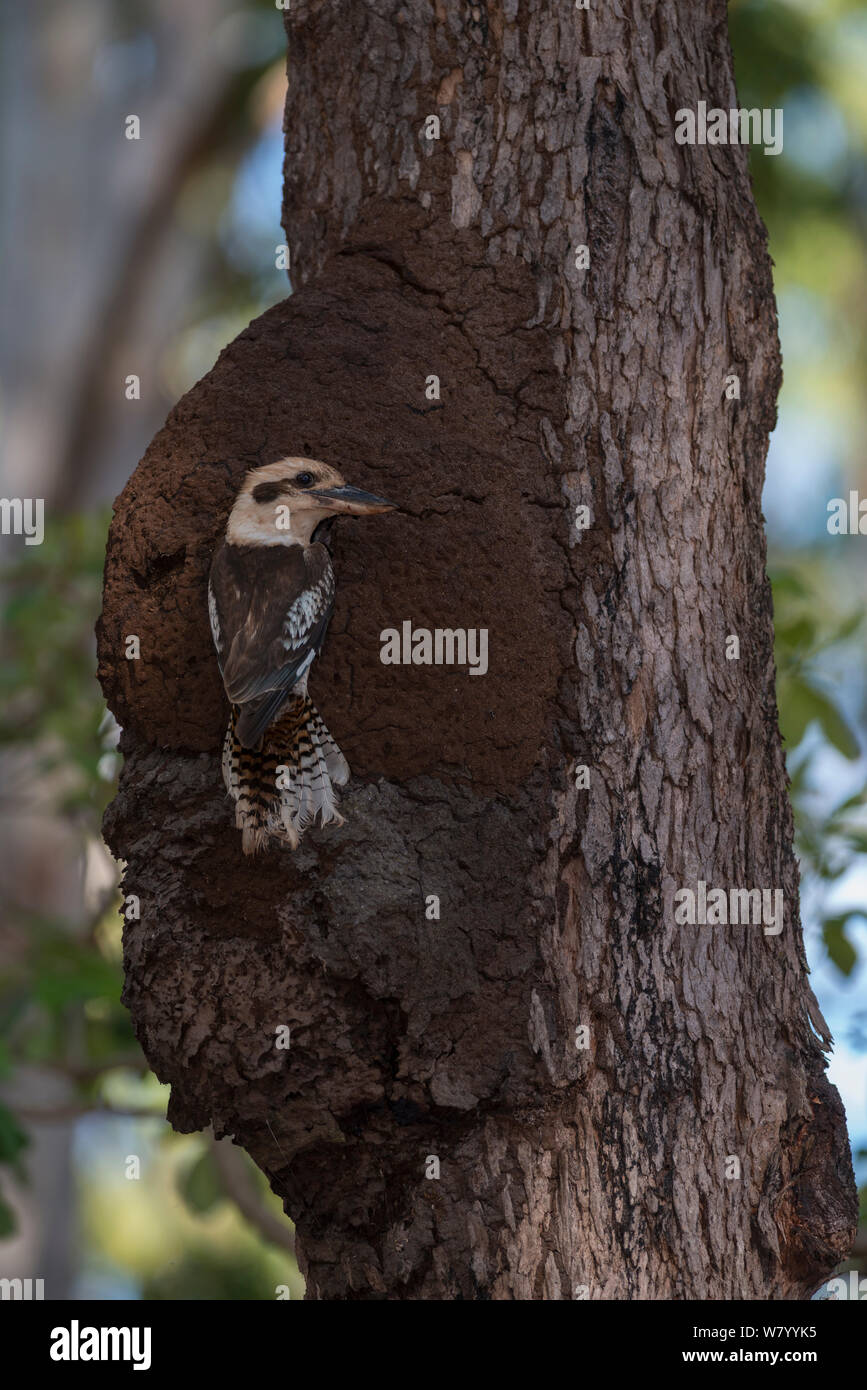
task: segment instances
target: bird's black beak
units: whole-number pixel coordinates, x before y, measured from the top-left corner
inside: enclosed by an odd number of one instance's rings
[[[320,499],[328,506],[337,512],[359,515],[372,515],[397,510],[397,506],[386,499],[349,485],[343,485],[337,487],[321,489],[311,489],[310,494]]]

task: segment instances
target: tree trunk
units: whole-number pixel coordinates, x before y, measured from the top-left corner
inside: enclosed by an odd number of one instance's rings
[[[825,1032],[807,977],[798,916],[798,880],[775,703],[772,616],[759,500],[780,372],[769,258],[742,148],[677,146],[676,109],[736,105],[724,0],[573,7],[565,0],[377,0],[360,6],[294,0],[290,11],[285,223],[297,293],[250,325],[173,413],[120,498],[109,545],[100,674],[124,733],[125,771],[106,829],[142,914],[126,926],[126,998],[150,1065],[171,1086],[170,1121],[182,1132],[212,1124],[251,1152],[294,1218],[309,1299],[805,1298],[848,1250],[856,1208],[843,1111],[810,1021]],[[245,861],[220,780],[219,749],[227,712],[210,639],[204,586],[211,555],[244,470],[290,453],[320,457],[403,505],[402,515],[336,528],[337,612],[310,690],[353,769],[342,830],[309,834],[302,849]],[[488,629],[490,670],[381,663],[380,633],[408,621],[418,628]],[[785,927],[678,925],[675,892],[710,887],[783,890]],[[124,660],[126,635],[141,637],[141,660]],[[740,376],[741,400],[725,398],[728,374]],[[290,1049],[275,1047],[278,1026],[291,1028]]]

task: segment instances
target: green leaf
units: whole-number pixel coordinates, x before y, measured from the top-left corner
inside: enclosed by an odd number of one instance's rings
[[[831,701],[815,691],[821,708],[818,716],[823,732],[830,743],[844,756],[850,760],[856,760],[860,755],[859,744],[843,715]]]
[[[180,1181],[181,1194],[190,1210],[198,1214],[204,1214],[224,1199],[225,1195],[216,1169],[210,1154],[206,1152],[189,1168]]]
[[[795,618],[787,620],[783,618],[778,619],[776,626],[776,635],[778,642],[794,651],[810,648],[814,643],[816,636],[815,622],[807,615],[802,614]]]
[[[837,817],[844,812],[864,805],[867,798],[867,786],[847,798],[836,807],[832,813],[833,817]]]
[[[804,598],[809,596],[809,591],[802,578],[796,571],[789,569],[781,569],[774,572],[771,577],[775,600],[780,596],[789,597]]]
[[[822,937],[830,958],[834,965],[846,976],[850,975],[857,961],[857,953],[845,934],[845,927],[850,918],[859,914],[850,912],[834,917],[826,918],[822,925]]]
[[[794,747],[800,743],[808,727],[814,720],[818,722],[826,739],[848,759],[853,760],[859,757],[860,751],[858,743],[843,715],[827,696],[801,677],[790,674],[781,679],[779,701],[781,730],[787,743]]]
[[[831,644],[846,640],[858,630],[864,621],[864,610],[855,610],[836,628],[830,638]]]
[[[12,1112],[0,1101],[0,1162],[11,1165],[19,1177],[24,1176],[21,1158],[22,1151],[27,1147],[30,1141],[26,1132],[21,1128]]]
[[[13,1210],[0,1193],[0,1240],[4,1240],[14,1235],[17,1229],[17,1221]]]

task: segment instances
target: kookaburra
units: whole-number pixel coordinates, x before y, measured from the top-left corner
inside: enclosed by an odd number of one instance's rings
[[[318,814],[321,824],[342,823],[333,789],[348,782],[349,767],[307,694],[308,670],[322,647],[334,604],[335,580],[328,548],[317,539],[340,514],[369,515],[395,510],[394,503],[346,484],[336,469],[316,460],[292,457],[248,472],[230,514],[225,535],[213,556],[208,592],[211,626],[224,685],[232,710],[223,750],[223,779],[235,806],[235,824],[242,832],[243,853],[252,854],[274,838],[295,848]]]

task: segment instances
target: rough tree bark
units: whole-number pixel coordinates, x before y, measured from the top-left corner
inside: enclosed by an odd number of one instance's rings
[[[252,1153],[293,1216],[310,1299],[802,1298],[845,1255],[855,1227],[854,1189],[840,1100],[827,1081],[798,923],[798,881],[775,704],[771,606],[759,496],[780,371],[769,259],[742,148],[677,146],[673,114],[680,106],[736,105],[724,1],[593,0],[587,12],[564,0],[293,1],[290,13],[284,219],[297,293],[248,327],[172,414],[120,498],[110,540],[101,631],[101,680],[124,731],[125,770],[106,828],[142,915],[125,926],[126,999],[150,1065],[171,1086],[170,1121],[182,1132],[212,1125]],[[344,829],[246,863],[221,787],[218,753],[226,713],[205,611],[206,568],[244,470],[291,452],[323,457],[403,505],[402,516],[339,527],[333,544],[339,607],[311,688],[353,769]],[[700,880],[715,886],[784,889],[785,930],[675,925],[673,892]],[[489,629],[489,672],[380,664],[380,630],[413,625]],[[141,637],[141,660],[124,660],[125,635]],[[741,401],[724,399],[727,373],[740,375]],[[277,1025],[292,1027],[289,1051],[274,1048]],[[576,506],[591,507],[591,529],[575,529]],[[428,375],[442,378],[441,400],[425,398]],[[426,920],[429,894],[441,898],[441,920]],[[740,660],[726,660],[727,635],[740,637]],[[590,247],[590,269],[575,268],[577,245]],[[576,789],[576,766],[590,767],[589,790]],[[439,140],[424,135],[429,113],[441,120]],[[589,1026],[590,1049],[576,1048],[577,1026]]]

